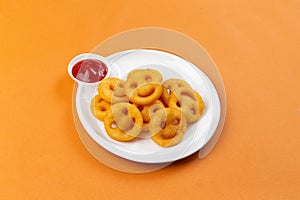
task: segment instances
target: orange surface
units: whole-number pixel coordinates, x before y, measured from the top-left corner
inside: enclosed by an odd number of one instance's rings
[[[1,0],[0,5],[0,108],[1,112],[0,141],[0,199],[160,199],[300,199],[300,58],[299,54],[300,44],[300,4],[298,0],[282,1],[212,1],[207,0],[179,1],[154,0],[150,1],[106,1],[15,1]],[[190,36],[204,46],[217,64],[223,77],[227,93],[228,106],[227,119],[221,138],[209,156],[202,160],[196,159],[187,159],[155,172],[137,175],[119,172],[105,166],[92,157],[83,146],[76,132],[73,121],[71,100],[73,83],[66,73],[67,65],[71,58],[80,53],[89,51],[108,37],[121,31],[143,26],[156,26],[174,29]]]

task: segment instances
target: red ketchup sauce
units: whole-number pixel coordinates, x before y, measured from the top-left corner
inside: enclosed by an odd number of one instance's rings
[[[107,75],[108,69],[106,65],[106,64],[99,60],[93,59],[86,59],[78,62],[73,66],[72,71],[72,75],[77,79],[84,82],[91,83],[97,82],[103,79]]]

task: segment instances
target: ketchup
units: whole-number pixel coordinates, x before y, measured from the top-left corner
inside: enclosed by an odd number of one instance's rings
[[[75,78],[81,81],[89,83],[97,82],[101,80],[107,75],[108,69],[106,65],[106,64],[99,60],[93,59],[86,59],[78,62],[73,66],[72,73]]]

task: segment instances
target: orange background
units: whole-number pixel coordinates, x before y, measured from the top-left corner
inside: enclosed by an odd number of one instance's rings
[[[62,1],[50,0],[45,1],[23,0],[15,1],[1,0],[0,5],[0,122],[0,199],[174,199],[300,199],[300,58],[299,54],[300,44],[300,4],[299,0],[279,1],[212,1],[207,0],[193,1],[142,0],[116,1]],[[178,162],[158,171],[145,174],[129,174],[113,170],[100,163],[89,154],[80,141],[73,122],[71,102],[73,83],[67,74],[67,65],[71,58],[80,53],[88,52],[108,37],[125,30],[147,26],[157,26],[177,30],[191,37],[204,46],[216,63],[223,77],[227,93],[228,107],[227,119],[220,140],[206,159],[188,159]]]

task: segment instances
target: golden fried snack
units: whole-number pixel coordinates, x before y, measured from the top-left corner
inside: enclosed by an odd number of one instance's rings
[[[178,144],[183,138],[186,132],[187,127],[187,123],[180,109],[174,108],[165,108],[167,109],[160,110],[155,113],[152,117],[150,125],[150,134],[153,141],[157,144],[161,146],[166,147],[172,146]]]
[[[101,81],[98,87],[98,91],[102,98],[109,102],[113,104],[113,103],[124,102],[128,102],[128,99],[125,93],[125,82],[122,80],[117,78],[109,77],[111,78],[107,78]]]
[[[171,93],[175,91],[177,89],[183,87],[190,87],[190,85],[186,82],[184,80],[172,78],[163,82],[162,87],[163,85],[163,90],[161,98],[162,102],[167,106],[168,106],[171,95]]]
[[[103,99],[102,98],[98,93],[92,100],[90,106],[91,111],[96,118],[102,121],[103,121],[108,112],[110,112],[111,106],[111,104]]]
[[[146,83],[161,83],[162,81],[162,75],[158,71],[151,69],[135,69],[137,70],[133,70],[127,75],[127,79],[125,85],[126,95],[127,93],[129,97],[130,96],[133,90],[142,85]]]
[[[140,111],[142,115],[143,119],[143,132],[149,132],[150,123],[149,125],[149,123],[151,119],[151,116],[158,111],[165,108],[163,103],[159,100],[156,100],[153,104],[145,105],[146,106],[138,105],[137,106],[137,107]]]
[[[104,126],[107,133],[110,137],[118,141],[129,141],[137,137],[142,130],[143,120],[142,116],[138,108],[131,104],[123,102],[111,105],[111,113],[108,114],[104,119]]]
[[[169,107],[172,108],[177,108],[181,109],[188,123],[192,123],[198,120],[201,116],[203,112],[204,108],[204,103],[200,95],[195,91],[191,88],[185,87],[181,87],[172,92],[171,95],[169,102]]]
[[[135,89],[129,98],[132,103],[139,105],[146,105],[151,104],[160,98],[163,89],[161,85],[156,83],[147,83]]]
[[[94,116],[100,120],[104,121],[104,125],[106,132],[112,139],[123,142],[132,140],[137,137],[150,137],[157,144],[164,147],[168,147],[178,144],[183,138],[187,130],[187,123],[192,123],[198,120],[203,113],[205,106],[201,96],[184,80],[172,78],[167,80],[162,83],[162,76],[158,71],[151,69],[137,69],[131,71],[128,75],[126,81],[121,80],[117,78],[108,78],[101,81],[98,87],[98,94],[92,99],[90,107]]]
[[[141,105],[146,105],[152,103],[158,99],[161,95],[162,91],[161,80],[162,82],[162,76],[158,71],[151,69],[136,69],[138,70],[133,70],[128,74],[127,79],[125,83],[125,91],[128,98],[134,103]]]

